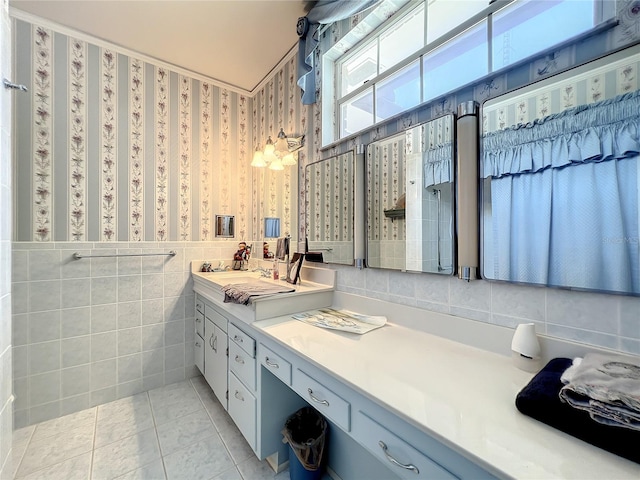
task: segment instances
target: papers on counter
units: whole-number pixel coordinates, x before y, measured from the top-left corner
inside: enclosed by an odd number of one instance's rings
[[[363,334],[380,327],[386,324],[387,319],[383,316],[373,316],[360,314],[344,310],[337,310],[328,308],[321,309],[292,315],[293,318],[318,327],[343,331],[359,334]]]

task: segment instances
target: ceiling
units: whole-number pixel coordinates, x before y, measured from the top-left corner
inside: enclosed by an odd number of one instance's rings
[[[203,0],[197,1],[113,0],[10,0],[10,6],[123,47],[189,70],[250,92],[261,82],[297,42],[296,25],[298,17],[304,16],[311,2],[300,0]]]

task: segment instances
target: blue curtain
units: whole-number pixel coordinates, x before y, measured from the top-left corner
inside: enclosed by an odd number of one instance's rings
[[[424,188],[443,183],[448,183],[452,181],[452,163],[453,149],[451,143],[435,146],[426,150],[423,158],[424,166]]]
[[[297,25],[297,32],[299,36],[298,55],[298,78],[297,83],[302,91],[302,103],[306,105],[315,104],[315,81],[313,53],[319,41],[318,36],[318,31],[321,24],[330,24],[349,17],[370,7],[381,0],[318,0],[305,17],[299,17]]]
[[[640,256],[638,199],[640,150],[640,90],[599,103],[578,107],[526,124],[486,135],[483,140],[482,168],[484,178],[491,178],[491,189],[493,265],[485,265],[486,274],[491,278],[520,282],[640,294]]]

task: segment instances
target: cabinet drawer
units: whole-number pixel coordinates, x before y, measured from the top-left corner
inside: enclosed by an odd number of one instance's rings
[[[226,333],[227,331],[227,318],[225,317],[213,308],[205,304],[205,317],[212,321],[216,325],[223,331]]]
[[[204,341],[200,335],[196,335],[194,343],[194,362],[197,367],[204,376],[205,372],[204,365],[205,352]]]
[[[195,307],[196,311],[202,313],[204,316],[205,310],[205,306],[203,300],[198,296],[196,296],[195,305]]]
[[[252,394],[237,378],[233,373],[229,373],[229,398],[228,402],[229,406],[228,410],[230,415],[245,438],[254,451],[256,447],[256,399]]]
[[[230,340],[232,340],[238,344],[243,350],[253,358],[255,357],[255,340],[234,325],[229,323],[229,330],[228,335]]]
[[[295,369],[293,373],[292,388],[312,406],[324,415],[332,420],[346,431],[350,431],[350,404],[323,385],[310,377],[299,369]]]
[[[248,354],[235,342],[231,341],[229,344],[229,368],[247,387],[253,391],[256,389],[256,360]]]
[[[446,470],[441,466],[387,429],[363,413],[358,411],[353,434],[354,438],[380,459],[394,472],[402,478],[411,480],[418,479],[430,479],[434,478],[452,480],[459,478]]]
[[[261,364],[283,382],[287,385],[291,385],[291,364],[262,344],[259,345],[259,355]]]
[[[197,334],[204,338],[205,335],[204,330],[205,318],[204,313],[201,312],[196,310],[195,319],[195,329]]]

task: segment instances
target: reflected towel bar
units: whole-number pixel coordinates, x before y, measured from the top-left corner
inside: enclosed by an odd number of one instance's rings
[[[146,256],[170,256],[172,257],[176,255],[176,251],[171,251],[168,253],[150,253],[128,254],[120,254],[98,255],[83,255],[77,252],[73,253],[73,258],[77,260],[84,258],[110,258],[123,257]]]

